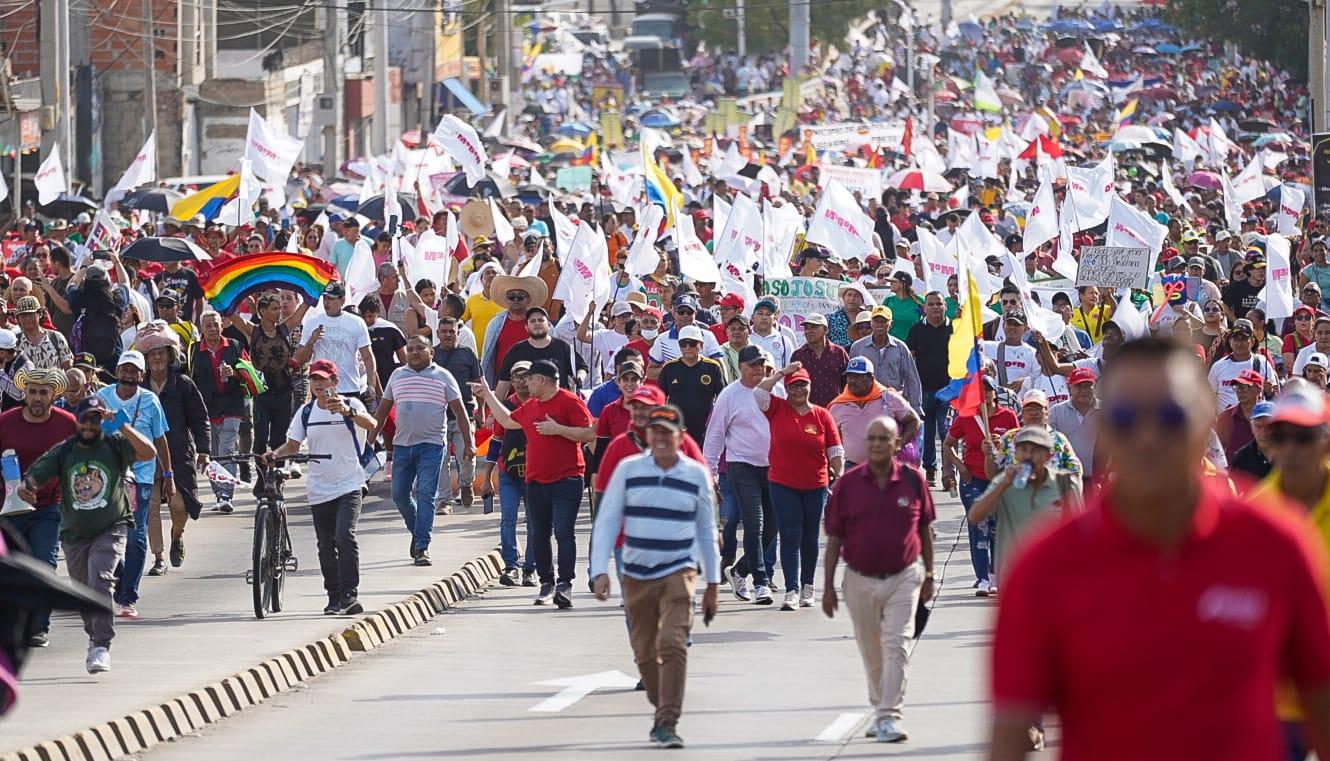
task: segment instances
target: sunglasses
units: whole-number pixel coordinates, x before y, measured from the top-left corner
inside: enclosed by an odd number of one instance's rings
[[[1324,437],[1323,429],[1298,426],[1282,425],[1272,429],[1270,434],[1273,442],[1277,444],[1293,444],[1301,446],[1306,446],[1317,442]]]
[[[1314,318],[1312,315],[1304,314],[1299,314],[1294,317],[1295,321],[1310,321]]]
[[[1205,313],[1210,314],[1215,314],[1223,312],[1219,307],[1206,307],[1204,310]]]
[[[1142,426],[1147,419],[1152,420],[1157,427],[1166,432],[1174,432],[1183,428],[1186,422],[1186,412],[1176,401],[1169,399],[1152,406],[1123,403],[1118,403],[1109,407],[1106,419],[1111,429],[1119,433],[1130,433]]]
[[[690,339],[686,340],[682,340],[678,342],[681,348],[694,347],[700,347],[702,344],[702,342]]]
[[[524,291],[515,291],[507,293],[507,300],[511,302],[519,302],[529,300],[530,297],[528,293]]]

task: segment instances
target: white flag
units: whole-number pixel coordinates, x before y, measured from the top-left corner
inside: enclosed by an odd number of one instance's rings
[[[681,149],[682,165],[682,174],[685,184],[690,187],[700,187],[705,183],[705,179],[697,167],[692,157],[691,151],[686,145]]]
[[[1209,154],[1208,159],[1209,163],[1216,168],[1223,167],[1234,145],[1228,138],[1222,127],[1215,119],[1211,118],[1209,126],[1209,132],[1207,144]]]
[[[372,250],[366,239],[361,238],[357,243],[351,258],[346,267],[344,275],[347,291],[347,298],[346,303],[358,305],[361,299],[378,289]]]
[[[720,234],[713,242],[713,255],[719,266],[727,262],[735,264],[743,272],[751,270],[760,260],[763,241],[763,224],[760,210],[746,195],[739,195],[735,199],[732,209]]]
[[[1023,235],[1023,253],[1027,256],[1058,235],[1058,218],[1054,195],[1053,183],[1051,177],[1044,175],[1034,197],[1031,208],[1027,215]]]
[[[788,263],[797,235],[804,230],[805,219],[796,208],[788,204],[777,207],[771,205],[770,201],[763,199],[764,227],[764,244],[761,263],[759,267],[761,274],[766,278],[781,278],[794,276]]]
[[[217,216],[220,223],[237,227],[250,224],[254,219],[253,206],[262,194],[262,186],[252,170],[252,164],[248,158],[241,156],[240,163],[241,167],[239,175],[240,179],[236,198],[228,201]]]
[[[1151,251],[1152,266],[1162,247],[1169,228],[1160,224],[1147,214],[1124,202],[1114,194],[1110,200],[1111,205],[1106,238],[1106,246],[1140,247],[1144,246]]]
[[[1300,190],[1286,184],[1280,187],[1279,211],[1277,218],[1277,232],[1282,235],[1297,235],[1299,231],[1298,225],[1303,209],[1305,201],[1305,194]]]
[[[1107,79],[1109,75],[1102,65],[1088,42],[1084,46],[1084,53],[1080,65],[1081,70],[1085,73],[1101,79]]]
[[[1107,220],[1109,215],[1109,200],[1114,194],[1114,176],[1115,170],[1111,152],[1101,163],[1089,169],[1073,167],[1066,168],[1067,184],[1067,198],[1072,206],[1071,232],[1077,232],[1097,226]],[[1064,214],[1068,213],[1064,205]]]
[[[553,232],[556,251],[560,264],[564,264],[579,226],[561,212],[552,200],[549,204],[550,214],[555,228]]]
[[[8,186],[2,173],[0,173],[0,202],[1,202],[8,198],[9,194]]]
[[[642,277],[653,273],[659,265],[660,257],[655,247],[660,227],[664,220],[664,210],[654,203],[647,204],[640,217],[637,233],[630,247],[625,266],[630,275]]]
[[[733,206],[718,194],[713,194],[712,199],[712,222],[713,230],[723,230],[727,223]]]
[[[52,151],[40,166],[34,178],[34,182],[38,191],[38,204],[44,206],[56,200],[61,193],[67,192],[68,188],[65,173],[60,155],[60,146],[58,142],[53,144]]]
[[[383,199],[383,218],[389,232],[395,232],[403,219],[403,211],[396,188],[397,183],[390,177],[385,184]]]
[[[1145,318],[1131,300],[1131,294],[1129,290],[1121,298],[1113,315],[1113,321],[1121,330],[1126,341],[1147,337],[1149,331]]]
[[[488,163],[488,158],[481,139],[473,128],[454,115],[449,114],[444,116],[432,135],[432,139],[458,162],[466,174],[468,185],[473,186],[479,183],[485,176],[485,168]]]
[[[1260,198],[1266,194],[1262,179],[1262,161],[1258,155],[1236,176],[1232,178],[1232,189],[1234,193],[1234,202],[1240,205]]]
[[[1206,152],[1197,141],[1192,138],[1185,132],[1179,128],[1175,128],[1173,136],[1173,154],[1175,159],[1184,163],[1188,168],[1192,167],[1195,160],[1207,156]]]
[[[553,293],[555,299],[561,300],[577,324],[583,322],[593,302],[603,304],[609,300],[611,292],[609,272],[607,243],[603,233],[589,222],[585,221],[578,226]]]
[[[737,145],[737,140],[730,143],[719,166],[713,170],[713,175],[717,177],[723,178],[735,175],[747,165],[747,161],[738,150]]]
[[[691,215],[677,214],[674,235],[677,244],[680,270],[682,275],[696,282],[720,283],[720,274],[714,259],[697,237]]]
[[[958,262],[931,231],[921,228],[916,228],[919,245],[919,256],[922,263],[928,290],[948,293],[947,281],[953,275],[957,274]]]
[[[410,277],[417,281],[423,278],[431,279],[441,290],[448,282],[453,261],[452,250],[448,246],[448,240],[445,236],[439,235],[431,229],[427,229],[418,237],[415,247],[401,249]]]
[[[1161,182],[1166,193],[1173,202],[1179,207],[1186,210],[1189,215],[1192,211],[1188,202],[1174,184],[1167,161],[1160,161],[1161,175]]]
[[[967,134],[958,130],[948,129],[948,157],[949,168],[972,168],[977,160],[978,156],[975,136]]]
[[[1241,230],[1242,211],[1241,204],[1236,201],[1236,192],[1226,169],[1221,168],[1219,173],[1221,181],[1222,197],[1224,205],[1225,218],[1229,229],[1235,233]]]
[[[1290,241],[1281,234],[1275,233],[1267,236],[1266,243],[1267,267],[1267,283],[1258,297],[1264,301],[1266,317],[1275,320],[1292,316],[1295,304],[1290,261]]]
[[[872,240],[874,226],[872,220],[864,213],[848,190],[838,182],[832,181],[824,190],[811,220],[805,237],[806,241],[824,246],[837,258],[843,260],[856,256],[862,258],[875,252]]]
[[[129,191],[156,180],[156,156],[155,131],[149,136],[141,149],[124,172],[115,186],[106,193],[104,205],[108,205],[124,197]]]
[[[516,238],[514,229],[509,221],[500,209],[492,196],[488,201],[492,217],[496,238],[501,244],[506,245]]]
[[[273,129],[264,118],[251,108],[246,143],[245,157],[251,161],[254,175],[270,186],[280,185],[284,186],[290,171],[303,148],[303,141]]]

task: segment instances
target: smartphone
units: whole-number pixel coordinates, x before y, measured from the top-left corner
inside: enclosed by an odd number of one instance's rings
[[[335,387],[326,387],[323,392],[324,398],[330,400],[335,398],[337,392]]]

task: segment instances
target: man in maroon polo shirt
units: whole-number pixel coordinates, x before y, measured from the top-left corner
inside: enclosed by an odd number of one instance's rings
[[[902,742],[908,737],[901,723],[908,656],[906,646],[913,628],[917,601],[931,599],[933,592],[933,545],[931,527],[936,512],[921,470],[895,458],[900,445],[897,423],[888,416],[870,422],[865,433],[867,461],[844,474],[835,485],[825,511],[827,543],[824,567],[823,611],[831,618],[839,605],[834,583],[836,568],[842,554],[847,564],[843,589],[868,682],[870,701],[876,713],[867,733],[881,742]]]
[[[1025,545],[1005,577],[992,650],[994,721],[990,761],[1019,761],[1031,750],[1030,725],[1048,708],[1062,721],[1061,757],[1068,761],[1205,759],[1209,761],[1276,761],[1287,758],[1272,698],[1282,676],[1296,684],[1320,758],[1330,758],[1330,616],[1319,583],[1326,571],[1324,552],[1290,516],[1232,495],[1226,484],[1205,477],[1199,467],[1208,445],[1215,404],[1201,367],[1189,350],[1160,339],[1144,339],[1124,344],[1105,367],[1099,387],[1104,415],[1098,445],[1115,472],[1095,505]]]
[[[844,375],[849,359],[848,352],[844,348],[828,341],[828,321],[826,316],[820,313],[813,313],[805,316],[802,327],[806,340],[806,344],[795,350],[791,356],[792,361],[800,362],[811,378],[810,402],[818,406],[827,407],[840,393],[844,384]]]

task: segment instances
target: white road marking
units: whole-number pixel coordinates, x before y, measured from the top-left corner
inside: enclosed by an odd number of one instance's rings
[[[532,707],[528,712],[560,712],[573,705],[597,689],[606,688],[633,688],[636,684],[637,680],[617,670],[611,670],[590,674],[540,682],[536,684],[563,687],[561,691]]]
[[[867,714],[863,712],[847,712],[841,714],[821,731],[814,740],[821,742],[842,742],[848,734],[853,731]]]

